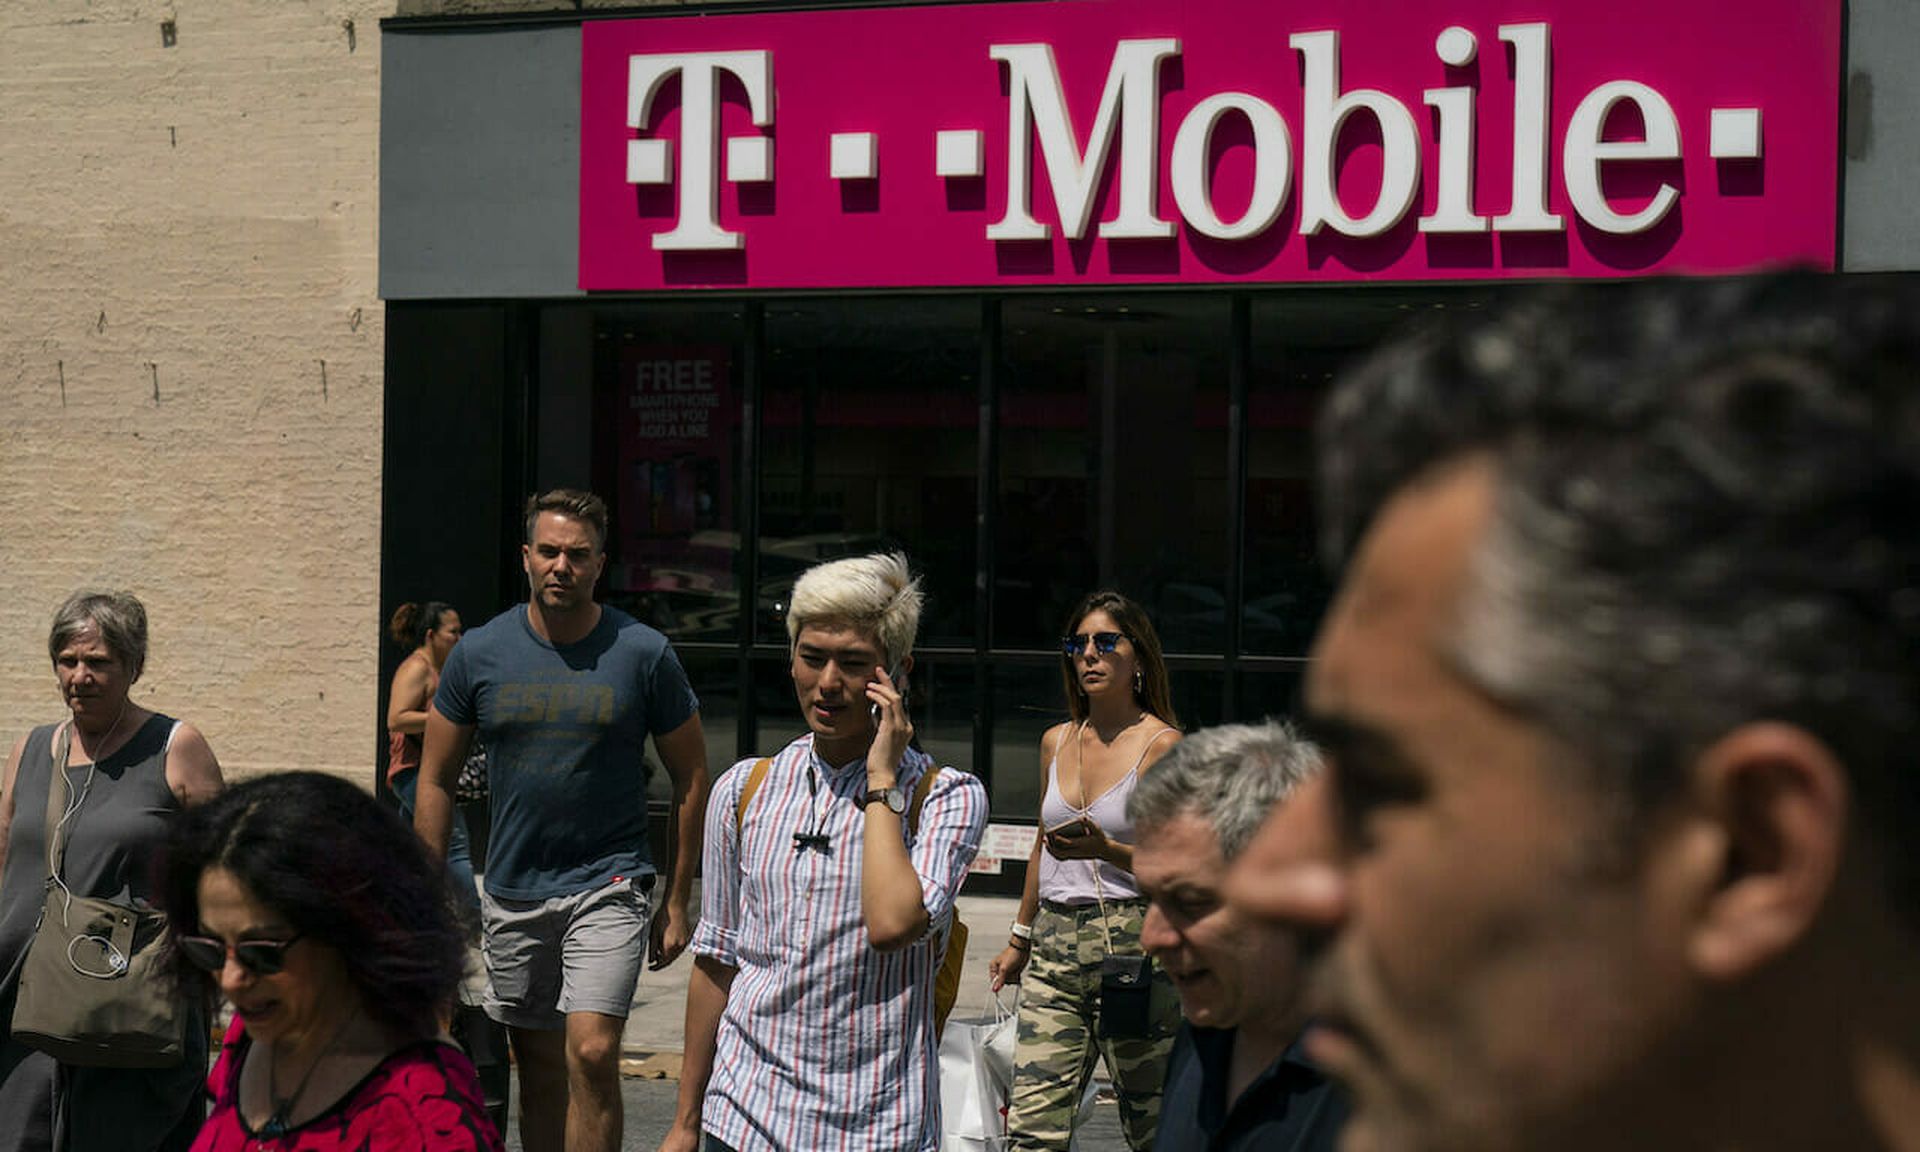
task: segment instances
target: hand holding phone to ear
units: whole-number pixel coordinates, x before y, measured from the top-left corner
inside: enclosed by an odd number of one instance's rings
[[[898,694],[903,708],[908,694],[908,682],[903,667],[897,664],[890,669],[884,670],[876,669],[876,680],[886,679]],[[874,700],[870,705],[870,718],[877,727],[881,721],[882,709],[881,702],[875,699],[873,694],[870,690],[868,694],[870,700]]]
[[[884,765],[890,771],[896,770],[915,730],[906,710],[908,684],[904,665],[896,665],[892,671],[876,667],[874,678],[867,683],[865,691],[870,704],[870,712],[875,728],[875,738],[869,754],[869,775],[873,775],[874,767]]]

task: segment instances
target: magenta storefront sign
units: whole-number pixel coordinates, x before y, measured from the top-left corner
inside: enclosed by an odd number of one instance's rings
[[[1058,0],[1054,2],[718,15],[589,22],[583,26],[579,277],[584,290],[748,289],[1320,282],[1733,272],[1789,262],[1832,268],[1836,247],[1842,14],[1840,0],[1550,0]]]

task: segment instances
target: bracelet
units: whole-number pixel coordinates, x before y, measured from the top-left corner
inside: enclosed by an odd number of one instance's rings
[[[1025,951],[1031,951],[1032,945],[1030,941],[1017,936],[1013,936],[1009,938],[1009,946],[1018,950]]]
[[[1030,941],[1033,933],[1031,925],[1014,921],[1011,926],[1012,935],[1022,940]]]

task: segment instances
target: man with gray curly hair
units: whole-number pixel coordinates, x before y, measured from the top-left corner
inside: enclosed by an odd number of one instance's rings
[[[957,894],[980,844],[989,809],[983,784],[968,773],[940,767],[913,745],[908,706],[912,653],[923,597],[903,555],[877,554],[817,564],[795,582],[789,606],[790,674],[808,731],[769,758],[742,760],[719,779],[707,814],[701,920],[690,947],[696,956],[687,996],[684,1060],[676,1119],[660,1149],[689,1152],[701,1145],[720,1152],[883,1149],[935,1152],[940,1136],[934,983],[943,962]]]
[[[1334,1149],[1346,1111],[1344,1102],[1300,1048],[1302,985],[1294,936],[1225,905],[1220,893],[1231,862],[1240,856],[1267,815],[1321,769],[1319,751],[1284,722],[1270,720],[1261,724],[1224,725],[1191,733],[1144,772],[1126,807],[1135,830],[1134,872],[1150,903],[1140,939],[1175,982],[1185,1020],[1176,1039],[1162,1098],[1155,1152],[1228,1152],[1272,1148],[1317,1152]]]
[[[1798,275],[1741,280],[1653,282],[1539,296],[1505,316],[1404,338],[1341,384],[1323,412],[1319,463],[1327,553],[1345,569],[1307,675],[1309,730],[1329,753],[1329,771],[1271,817],[1229,878],[1229,898],[1298,932],[1310,943],[1309,1054],[1353,1090],[1349,1149],[1472,1149],[1920,1149],[1920,850],[1920,773],[1920,299],[1907,279]]]

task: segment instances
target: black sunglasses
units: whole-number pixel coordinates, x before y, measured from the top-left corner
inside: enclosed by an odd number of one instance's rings
[[[1103,631],[1090,634],[1082,633],[1063,636],[1061,643],[1063,653],[1070,658],[1081,656],[1090,638],[1098,655],[1109,655],[1115,652],[1120,641],[1125,638],[1123,633],[1112,631]]]
[[[232,945],[231,951],[241,966],[257,976],[275,975],[285,969],[285,952],[305,934],[297,934],[287,939],[275,941],[248,940]],[[177,938],[177,944],[187,959],[197,967],[211,974],[219,974],[224,968],[229,948],[223,941],[209,936],[185,935]]]

